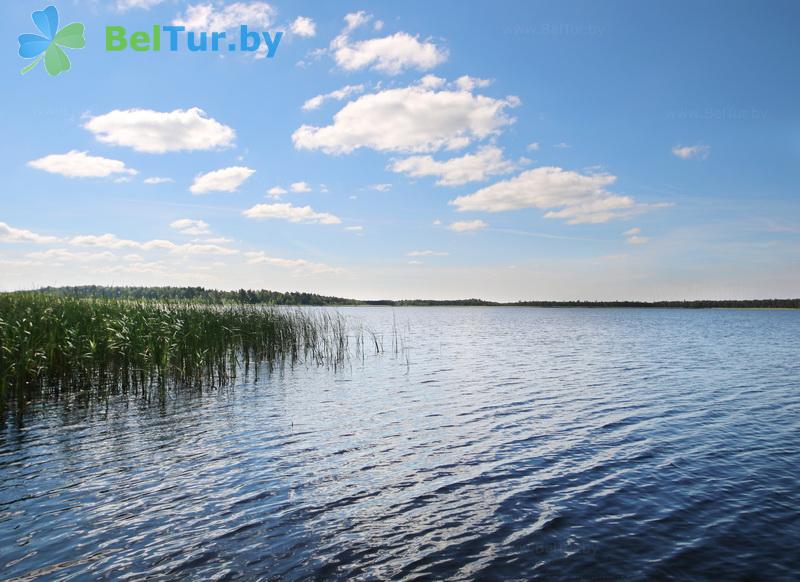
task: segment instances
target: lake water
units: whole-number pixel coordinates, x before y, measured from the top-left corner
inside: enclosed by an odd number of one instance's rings
[[[798,579],[800,564],[800,311],[476,308],[342,308],[339,312],[384,334],[385,354],[354,359],[345,370],[301,366],[201,394],[181,392],[151,403],[118,401],[86,408],[51,404],[33,409],[0,429],[0,578],[53,579],[415,579]]]

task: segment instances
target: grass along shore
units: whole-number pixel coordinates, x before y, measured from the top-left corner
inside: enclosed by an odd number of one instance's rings
[[[344,319],[337,314],[296,309],[243,305],[213,306],[184,302],[95,298],[88,299],[37,293],[1,293],[0,298],[0,409],[12,399],[20,402],[78,391],[101,395],[112,392],[144,390],[151,386],[169,384],[222,385],[233,379],[239,371],[263,364],[273,365],[303,361],[336,366],[343,364],[349,356],[349,341]],[[358,348],[363,348],[362,337],[357,337]]]

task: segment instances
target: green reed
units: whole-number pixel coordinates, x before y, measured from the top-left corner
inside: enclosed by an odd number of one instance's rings
[[[73,298],[27,293],[0,293],[0,406],[12,399],[23,401],[77,391],[102,394],[143,390],[154,385],[223,385],[235,378],[238,372],[256,369],[260,364],[274,365],[301,361],[336,366],[344,365],[349,353],[347,329],[343,318],[336,313],[248,305],[210,306],[187,303]]]

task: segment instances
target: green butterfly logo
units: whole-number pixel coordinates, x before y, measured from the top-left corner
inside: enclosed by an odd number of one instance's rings
[[[24,34],[19,36],[19,56],[28,59],[35,58],[34,62],[22,69],[21,74],[26,74],[44,60],[47,73],[51,76],[55,76],[71,68],[70,60],[61,47],[76,49],[85,48],[84,25],[80,23],[72,23],[58,30],[59,18],[57,9],[53,6],[48,6],[44,10],[32,12],[32,18],[34,23],[43,35],[31,34]]]

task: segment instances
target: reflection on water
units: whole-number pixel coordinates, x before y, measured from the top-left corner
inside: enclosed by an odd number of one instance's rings
[[[407,578],[689,579],[796,578],[800,565],[796,551],[800,538],[800,312],[486,308],[345,308],[340,312],[384,334],[385,355],[355,360],[345,372],[304,366],[204,394],[175,392],[149,403],[117,401],[88,407],[52,404],[32,409],[19,422],[9,421],[0,434],[0,576],[36,578],[216,579]],[[393,313],[398,323],[398,351],[392,350]]]

